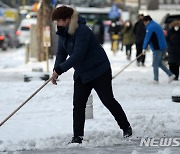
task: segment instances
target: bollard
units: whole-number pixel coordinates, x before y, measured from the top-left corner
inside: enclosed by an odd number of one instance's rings
[[[93,119],[93,97],[94,96],[90,95],[87,102],[86,107],[85,118],[88,119]]]
[[[180,88],[175,88],[174,90],[173,88],[172,95],[172,101],[178,103],[180,103]]]
[[[30,56],[30,47],[28,43],[26,45],[26,52],[25,63],[27,64],[29,62]]]

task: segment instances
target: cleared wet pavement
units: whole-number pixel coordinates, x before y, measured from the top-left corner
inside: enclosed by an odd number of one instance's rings
[[[179,154],[180,152],[180,147],[143,147],[130,145],[126,146],[122,145],[120,146],[102,147],[81,147],[65,148],[49,150],[43,150],[25,151],[5,152],[2,152],[2,154],[132,154],[156,154],[154,153],[163,154]]]

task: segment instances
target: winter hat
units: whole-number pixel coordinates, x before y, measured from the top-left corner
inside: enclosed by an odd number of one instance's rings
[[[53,10],[52,14],[51,18],[52,16],[52,21],[57,21],[55,20],[62,19],[63,20],[71,18],[72,15],[74,11],[72,8],[66,6],[63,6],[59,7]]]
[[[176,26],[179,26],[180,28],[180,20],[175,20],[173,21],[169,24],[170,29],[171,28],[172,28]]]

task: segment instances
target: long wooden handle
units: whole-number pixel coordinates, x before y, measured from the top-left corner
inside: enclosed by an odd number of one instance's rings
[[[115,75],[111,78],[114,79],[116,77],[122,72],[135,61],[144,54],[142,53],[140,54],[133,60],[121,70]]]
[[[16,109],[7,117],[0,123],[0,127],[9,119],[21,108],[33,97],[46,85],[53,79],[51,78],[50,78],[39,88],[25,101]]]

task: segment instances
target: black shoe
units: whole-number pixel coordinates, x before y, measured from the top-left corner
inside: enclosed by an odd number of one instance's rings
[[[72,141],[69,143],[77,143],[81,144],[83,139],[83,137],[79,136],[77,137],[72,137]]]
[[[128,137],[132,136],[132,129],[130,125],[127,129],[123,129],[123,136],[124,138],[128,138]]]

